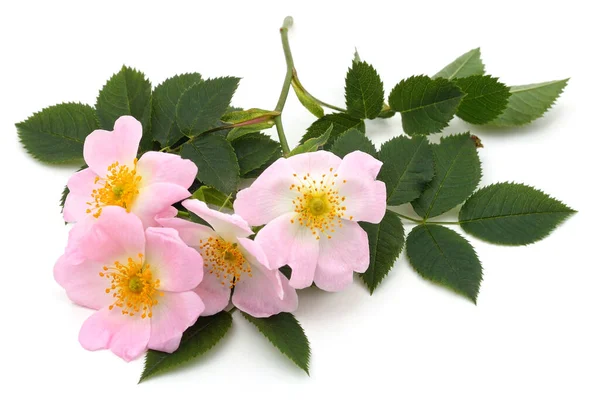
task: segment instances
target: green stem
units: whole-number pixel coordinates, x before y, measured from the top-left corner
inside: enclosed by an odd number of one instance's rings
[[[220,207],[218,211],[220,212],[225,206],[230,199],[231,199],[232,195],[232,193],[230,193],[227,197],[223,203]]]
[[[428,221],[424,219],[418,219],[407,216],[399,213],[395,211],[389,210],[394,213],[401,218],[408,220],[417,224],[428,224],[449,225],[458,225],[461,223],[460,222],[438,221]]]
[[[286,102],[294,72],[294,64],[288,38],[288,30],[293,24],[293,18],[289,16],[284,19],[283,25],[280,30],[282,45],[285,57],[287,70],[286,74],[279,98],[274,111],[282,112]],[[275,123],[279,139],[283,152],[284,156],[289,155],[290,150],[284,130],[281,118],[281,115],[274,117]]]
[[[395,211],[391,211],[393,212],[400,217],[407,220],[420,224],[424,223],[424,221],[409,217],[410,216],[406,216]]]

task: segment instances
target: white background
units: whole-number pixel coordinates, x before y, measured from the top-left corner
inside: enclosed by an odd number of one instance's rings
[[[423,2],[321,2],[199,1],[186,3],[172,0],[154,5],[149,2],[13,1],[0,5],[0,92],[2,251],[0,274],[0,400],[53,399],[68,400],[226,400],[240,398],[265,401],[336,400],[468,401],[598,401],[600,366],[598,223],[598,79],[597,13],[585,2]],[[543,242],[520,248],[492,246],[472,239],[485,269],[478,306],[423,280],[409,267],[404,252],[381,287],[371,297],[358,281],[347,291],[335,295],[311,290],[301,292],[298,314],[313,346],[310,378],[279,354],[254,328],[237,314],[230,334],[205,357],[184,369],[136,386],[143,359],[127,364],[108,352],[87,352],[76,342],[80,325],[91,312],[72,304],[51,276],[54,262],[65,246],[68,228],[63,225],[57,200],[74,167],[50,167],[30,159],[18,142],[14,124],[44,107],[69,100],[93,104],[103,82],[124,64],[143,70],[155,85],[177,73],[200,71],[205,77],[228,75],[244,77],[233,104],[244,107],[274,108],[286,69],[277,28],[288,13],[296,18],[289,38],[302,83],[319,98],[343,106],[344,78],[356,45],[362,58],[376,66],[388,92],[399,80],[413,74],[432,74],[467,50],[481,45],[487,71],[508,84],[522,84],[573,77],[557,105],[546,117],[521,130],[471,130],[482,138],[483,184],[512,180],[535,185],[580,211]],[[313,120],[291,93],[283,116],[287,133],[294,144]],[[367,123],[368,133],[377,144],[401,132],[400,118]],[[466,131],[467,125],[455,119],[444,134]],[[455,219],[456,210],[443,218]]]

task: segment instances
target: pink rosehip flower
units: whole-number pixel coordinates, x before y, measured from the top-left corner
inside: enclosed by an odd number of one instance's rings
[[[137,159],[138,148],[142,137],[142,127],[139,121],[130,116],[122,116],[115,122],[114,131],[96,130],[87,136],[84,145],[84,159],[89,167],[74,174],[68,182],[69,193],[64,206],[64,219],[68,222],[77,222],[89,215],[99,217],[106,206],[119,206],[137,215],[146,227],[156,224],[152,218],[169,206],[190,196],[188,189],[193,182],[198,169],[194,163],[177,155],[159,152],[147,152]]]
[[[69,241],[65,252],[58,260],[54,268],[54,278],[66,291],[69,298],[76,304],[98,310],[84,322],[79,335],[80,344],[87,350],[109,349],[126,361],[137,359],[147,348],[171,353],[178,348],[183,332],[195,322],[204,309],[203,301],[193,290],[203,278],[202,266],[203,260],[197,251],[187,246],[180,238],[175,230],[166,228],[144,228],[139,218],[122,208],[109,205],[97,219],[90,216],[75,225],[69,235]]]
[[[369,248],[367,235],[357,222],[379,223],[383,218],[386,208],[386,190],[384,182],[375,180],[382,163],[364,152],[356,151],[349,154],[342,159],[330,152],[319,151],[279,159],[264,171],[250,187],[239,192],[234,204],[235,212],[253,226],[267,225],[258,232],[255,240],[264,249],[272,270],[287,264],[292,270],[290,285],[295,288],[306,288],[314,282],[319,288],[329,291],[340,291],[352,282],[354,272],[364,273],[369,265]]]
[[[188,210],[208,223],[213,228],[178,218],[157,217],[157,221],[163,226],[176,229],[185,243],[199,250],[204,260],[204,279],[195,290],[202,299],[206,307],[202,315],[212,315],[222,310],[228,305],[230,298],[234,306],[255,317],[268,317],[275,314],[294,311],[298,304],[297,293],[289,285],[287,278],[277,270],[270,270],[267,259],[261,247],[247,237],[254,233],[244,220],[237,215],[230,215],[209,209],[205,203],[198,200],[185,200],[183,204]]]

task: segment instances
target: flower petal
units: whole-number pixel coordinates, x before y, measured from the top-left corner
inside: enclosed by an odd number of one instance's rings
[[[204,309],[204,305],[201,299],[196,293],[190,291],[177,293],[171,292],[165,292],[163,296],[158,299],[158,304],[153,307],[152,312],[150,337],[147,348],[168,353],[172,353],[178,348],[182,333],[189,327],[194,324]]]
[[[232,299],[233,304],[241,310],[255,317],[266,317],[283,312],[289,312],[293,311],[297,308],[298,300],[296,291],[289,286],[287,279],[277,270],[269,271],[261,265],[252,266],[252,276],[243,278],[235,287]],[[286,286],[281,285],[284,279],[286,282]]]
[[[142,355],[148,347],[148,342],[150,338],[151,326],[150,320],[134,316],[125,315],[117,308],[110,310],[106,307],[96,312],[85,321],[79,333],[79,340],[82,346],[88,350],[110,349],[114,353],[126,361],[131,361]]]
[[[143,178],[143,185],[148,185],[154,183],[164,182],[176,184],[187,189],[192,185],[197,173],[197,166],[191,161],[187,159],[183,159],[178,155],[167,153],[150,151],[142,155],[139,160],[137,166],[137,170]]]
[[[239,243],[243,254],[245,259],[251,264],[259,264],[263,266],[267,269],[269,269],[269,264],[268,259],[264,251],[259,244],[252,240],[247,238],[237,238]]]
[[[145,237],[141,221],[137,216],[128,213],[122,207],[110,206],[103,209],[102,214],[97,218],[90,215],[75,225],[70,231],[68,244],[64,255],[73,263],[80,263],[86,260],[94,261],[106,265],[111,265],[116,261],[129,257],[135,257],[139,254],[145,252]]]
[[[64,220],[67,222],[76,222],[82,220],[88,215],[85,211],[90,207],[87,203],[93,200],[91,195],[93,190],[99,186],[95,181],[97,176],[92,169],[86,168],[72,175],[67,184],[69,192],[65,201],[63,210]]]
[[[157,216],[156,220],[161,226],[177,230],[179,237],[189,246],[198,248],[200,244],[200,240],[204,240],[212,236],[216,236],[214,230],[206,226],[179,218],[165,218]]]
[[[122,165],[133,167],[133,162],[137,155],[139,145],[142,135],[142,127],[141,123],[131,116],[122,116],[115,122],[113,131],[96,130],[87,136],[84,145],[84,158],[88,166],[97,174],[101,176],[105,175],[109,166],[116,162]]]
[[[353,272],[364,273],[368,267],[370,261],[368,238],[366,233],[356,222],[344,221],[342,227],[337,229],[330,240],[323,237],[320,241],[320,253],[314,279],[316,285],[320,288],[327,291],[337,291],[341,290],[350,284],[353,278]]]
[[[186,200],[181,204],[188,210],[204,220],[211,225],[215,232],[225,240],[231,242],[235,242],[240,237],[247,237],[253,234],[253,232],[246,221],[240,216],[235,214],[231,215],[210,209],[205,202],[194,199]]]
[[[292,201],[296,198],[297,193],[289,188],[296,181],[294,176],[295,172],[287,159],[281,157],[270,166],[254,181],[250,187],[238,192],[234,205],[235,212],[245,219],[251,225],[256,226],[263,225],[283,214],[294,211]]]
[[[175,229],[167,228],[158,228],[155,227],[146,229],[146,261],[150,266],[153,273],[153,278],[160,280],[160,284],[159,289],[174,292],[181,292],[191,290],[198,286],[203,276],[203,260],[201,255],[194,249],[185,244]]]
[[[131,211],[141,219],[145,227],[153,226],[157,225],[154,218],[174,203],[181,201],[191,195],[187,189],[178,185],[170,183],[154,183],[139,189],[139,193],[132,206]]]
[[[79,305],[98,310],[111,304],[113,300],[111,294],[106,294],[105,289],[110,286],[110,282],[105,278],[100,277],[99,273],[102,271],[102,264],[90,261],[84,261],[78,264],[73,263],[64,255],[59,258],[54,267],[54,277],[58,284],[64,288],[70,300]]]
[[[229,303],[231,292],[231,290],[228,283],[225,285],[221,283],[222,280],[216,277],[216,275],[210,273],[210,268],[204,268],[204,277],[201,283],[194,291],[202,300],[205,306],[205,308],[201,315],[204,316],[208,316],[213,315],[225,309]]]
[[[317,152],[312,152],[295,155],[287,159],[295,171],[299,175],[305,175],[309,174],[314,177],[320,177],[324,174],[328,174],[332,171],[335,171],[340,165],[342,161],[338,156],[330,152],[324,151],[315,151]]]
[[[382,162],[367,153],[360,151],[354,151],[344,157],[336,173],[345,172],[349,172],[350,176],[354,173],[359,173],[362,175],[367,174],[372,180],[376,179],[383,164]]]
[[[269,261],[269,268],[272,270],[277,269],[287,264],[292,270],[290,285],[296,289],[308,287],[312,284],[319,254],[319,242],[307,227],[300,226],[297,220],[293,224],[289,221],[295,217],[295,213],[289,213],[276,218],[259,231],[255,239],[264,251]]]

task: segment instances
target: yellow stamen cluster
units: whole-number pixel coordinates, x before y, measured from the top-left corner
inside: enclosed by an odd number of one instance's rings
[[[292,225],[297,221],[300,225],[309,228],[318,241],[322,235],[326,235],[329,240],[336,227],[342,227],[342,220],[345,214],[346,208],[343,204],[346,198],[339,195],[339,185],[345,184],[347,180],[342,180],[336,185],[338,175],[332,173],[334,168],[329,168],[329,174],[324,174],[316,178],[307,173],[307,174],[301,177],[293,173],[294,179],[298,184],[290,184],[290,190],[298,192],[298,196],[292,201],[296,214],[296,218],[291,220]]]
[[[134,169],[130,169],[128,166],[120,165],[117,161],[108,167],[108,173],[105,178],[96,177],[95,184],[101,183],[101,187],[93,190],[91,195],[94,201],[87,203],[89,207],[86,211],[88,214],[93,212],[93,216],[97,218],[101,215],[103,206],[113,205],[125,208],[129,213],[133,203],[139,192],[138,186],[142,178],[137,173],[136,169],[137,165],[137,159],[134,159]]]
[[[116,307],[120,308],[123,315],[133,316],[140,313],[142,319],[152,317],[152,308],[159,303],[157,297],[165,295],[157,290],[160,285],[160,280],[154,278],[151,270],[149,264],[145,263],[143,254],[138,255],[139,261],[129,257],[125,264],[118,261],[114,262],[114,266],[104,266],[99,275],[110,280],[110,286],[105,289],[106,294],[112,293],[115,302],[108,307],[111,310]]]
[[[246,260],[239,248],[237,243],[231,243],[219,237],[210,237],[205,240],[200,240],[200,247],[204,260],[204,267],[209,268],[209,272],[221,280],[223,286],[227,285],[232,289],[245,272],[250,278],[252,276],[250,264]]]

